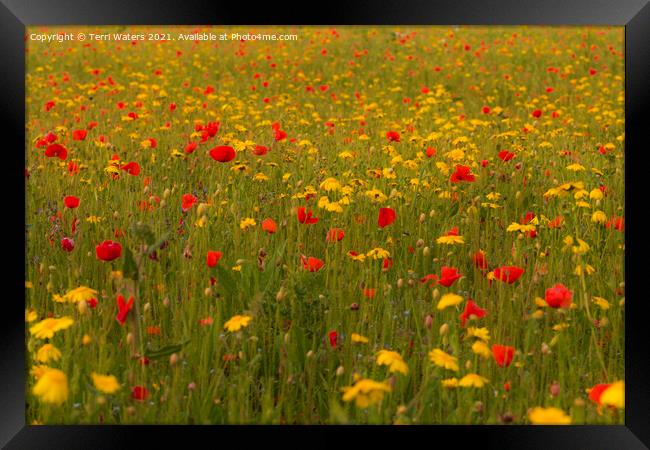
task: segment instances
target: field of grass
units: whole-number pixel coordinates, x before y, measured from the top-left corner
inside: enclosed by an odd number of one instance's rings
[[[624,81],[623,28],[465,27],[212,28],[163,27],[30,27],[28,33],[144,34],[145,40],[27,41],[25,185],[26,195],[25,309],[27,422],[34,424],[568,424],[624,424]],[[297,34],[296,41],[186,41],[179,34],[234,32]],[[149,33],[163,33],[166,40],[147,40]]]

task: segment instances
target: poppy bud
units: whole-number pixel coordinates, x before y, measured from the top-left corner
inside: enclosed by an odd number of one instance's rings
[[[541,348],[541,353],[545,355],[549,353],[550,352],[550,348],[546,343],[542,343]]]
[[[429,214],[430,217],[434,217],[435,215],[435,210],[431,210]]]
[[[196,383],[192,382],[188,384],[187,389],[190,391],[194,391],[196,388]]]
[[[289,333],[285,333],[284,338],[285,345],[286,344],[290,343],[289,342],[290,337]]]
[[[432,292],[432,298],[435,300],[439,297],[440,293],[438,289],[439,288],[435,288]]]
[[[472,362],[471,360],[467,360],[465,366],[466,369],[469,370],[470,370],[472,366]]]
[[[477,401],[474,405],[474,411],[480,414],[482,414],[484,409],[484,406],[482,402],[481,401]]]
[[[427,329],[431,329],[433,321],[433,317],[429,314],[425,317],[424,324]]]
[[[408,281],[408,285],[411,287],[412,287],[416,284],[415,283],[413,279],[409,279]]]
[[[424,213],[421,213],[419,217],[419,221],[420,223],[424,223],[426,217]]]
[[[171,194],[171,192],[169,188],[167,188],[163,193],[163,198],[168,198]]]
[[[559,395],[560,391],[560,385],[558,381],[555,381],[551,384],[550,389],[550,393],[552,397],[556,397]]]
[[[175,353],[173,353],[170,357],[169,362],[171,366],[175,366],[178,362],[179,358],[177,354]]]
[[[204,294],[207,298],[208,297],[212,295],[212,289],[209,287],[204,290]]]
[[[168,297],[166,297],[163,301],[163,305],[166,307],[168,307],[170,303],[170,301]]]
[[[133,334],[129,332],[126,337],[126,340],[127,344],[133,344],[134,340],[134,338]]]
[[[351,309],[351,310],[355,311],[359,309],[359,304],[357,303],[352,303],[350,307]]]
[[[286,289],[282,286],[276,295],[276,301],[281,301],[286,297],[287,293]]]
[[[106,398],[103,396],[101,395],[97,397],[97,404],[100,405],[100,406],[105,404],[106,402]]]
[[[314,353],[313,350],[309,350],[306,354],[306,356],[309,360],[310,359],[314,357]]]
[[[85,345],[89,345],[91,343],[91,339],[89,335],[84,335],[82,339],[82,344]]]
[[[144,306],[144,311],[145,313],[149,311],[151,309],[151,305],[148,301]]]
[[[344,373],[344,368],[343,366],[339,366],[336,371],[336,376],[342,376]]]
[[[119,213],[118,211],[114,211],[113,216],[115,219],[119,218]]]
[[[423,239],[419,239],[416,243],[416,247],[419,248],[423,247],[425,243]]]
[[[448,334],[449,330],[449,325],[446,323],[445,323],[440,327],[439,332],[440,336],[444,336]]]
[[[423,249],[423,256],[429,256],[430,254],[430,248],[428,246]]]
[[[87,313],[88,311],[88,305],[86,301],[84,300],[82,300],[77,303],[77,305],[79,313],[83,315]]]
[[[402,288],[404,283],[403,279],[401,278],[397,280],[397,286],[398,288]]]

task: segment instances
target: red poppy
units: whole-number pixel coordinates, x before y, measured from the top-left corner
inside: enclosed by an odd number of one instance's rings
[[[301,254],[301,261],[305,269],[311,272],[316,272],[321,269],[324,265],[324,261],[314,257],[307,257]]]
[[[111,261],[121,257],[122,247],[118,242],[114,242],[111,240],[107,240],[96,246],[96,258],[105,261]]]
[[[537,109],[532,112],[532,116],[536,118],[540,118],[542,114],[542,111],[538,109]]]
[[[274,139],[277,141],[281,141],[287,137],[287,133],[283,130],[279,129],[279,127],[274,129]]]
[[[551,228],[559,228],[561,227],[564,220],[564,219],[562,216],[558,216],[556,217],[548,223],[548,227]]]
[[[212,268],[216,265],[223,255],[223,253],[218,251],[208,251],[207,254],[207,263],[208,267]]]
[[[132,398],[139,401],[143,401],[147,398],[149,397],[149,393],[147,389],[143,386],[133,386],[131,394],[131,398]]]
[[[491,110],[489,106],[485,106],[482,108],[482,112],[485,114],[489,114]]]
[[[73,209],[78,207],[80,203],[80,199],[78,197],[72,196],[66,196],[64,199],[64,206],[70,209]]]
[[[597,384],[591,388],[588,395],[590,400],[599,405],[601,405],[601,403],[600,399],[603,392],[611,386],[611,384]]]
[[[400,142],[400,135],[398,132],[394,131],[388,131],[386,134],[387,139],[392,142]]]
[[[520,223],[523,224],[527,224],[531,222],[535,217],[535,215],[533,212],[529,211],[528,211],[523,218],[520,219]]]
[[[182,197],[182,211],[185,212],[192,208],[193,205],[198,201],[197,197],[191,194],[184,194]]]
[[[438,282],[441,285],[445,287],[450,287],[457,280],[462,277],[462,274],[457,273],[457,269],[452,267],[444,267],[444,265],[441,269],[441,276]]]
[[[484,270],[488,268],[487,258],[486,260],[485,252],[484,252],[480,250],[473,255],[473,260],[475,267],[480,268],[478,269]]]
[[[96,308],[96,307],[98,304],[98,300],[95,298],[91,298],[87,300],[86,301],[87,305],[92,309]]]
[[[222,162],[228,162],[232,160],[236,157],[236,152],[232,147],[228,146],[218,146],[212,149],[211,149],[209,153],[212,158],[217,161]]]
[[[87,130],[74,130],[72,136],[74,141],[84,141],[87,135]]]
[[[202,326],[208,326],[213,324],[213,318],[211,317],[207,317],[199,320],[199,324]]]
[[[266,218],[268,219],[263,220],[261,224],[263,230],[268,232],[270,234],[274,234],[277,230],[277,226],[276,222],[272,219],[270,218]]]
[[[572,297],[572,292],[568,289],[562,284],[558,283],[545,291],[545,298],[546,302],[550,307],[555,308],[567,308],[571,305]]]
[[[116,319],[121,326],[125,324],[129,312],[133,307],[134,302],[134,298],[132,295],[126,303],[124,298],[121,294],[117,296],[117,301],[118,313]]]
[[[450,178],[450,182],[455,183],[460,181],[475,182],[475,175],[471,174],[470,167],[462,165],[456,165],[456,171],[452,174]]]
[[[71,252],[74,248],[74,242],[71,238],[64,237],[61,241],[61,245],[62,249],[68,252]]]
[[[337,346],[338,337],[338,333],[335,331],[330,331],[328,334],[329,341],[332,348],[336,348]]]
[[[198,146],[198,143],[196,142],[190,142],[185,146],[184,151],[186,154],[190,154],[194,152]]]
[[[512,160],[516,155],[513,153],[506,150],[503,150],[498,153],[498,157],[505,162]]]
[[[422,278],[420,280],[421,283],[425,283],[429,282],[429,285],[432,286],[436,285],[438,281],[438,276],[435,274],[429,274],[427,275],[426,275]]]
[[[67,157],[67,149],[61,145],[59,144],[52,144],[47,147],[45,152],[45,156],[50,157],[57,157],[62,160],[65,160]]]
[[[489,162],[488,160],[482,160],[481,163],[481,167],[485,168],[486,167],[488,166]]]
[[[426,155],[427,157],[431,157],[435,155],[437,151],[436,149],[432,147],[428,147],[426,150]]]
[[[328,232],[326,238],[327,242],[334,242],[341,241],[344,237],[345,234],[343,229],[337,228],[331,228]]]
[[[299,207],[297,210],[297,214],[298,220],[300,223],[307,224],[314,224],[318,222],[319,218],[312,217],[312,213],[313,214],[311,210],[307,211],[305,207]]]
[[[55,105],[55,102],[53,101],[47,101],[45,105],[45,109],[48,113]]]
[[[513,359],[515,348],[510,346],[498,345],[492,345],[492,351],[495,361],[499,367],[508,367]]]
[[[502,266],[494,269],[494,274],[495,278],[507,283],[511,284],[518,280],[522,275],[524,273],[524,269],[519,267],[513,266]]]
[[[620,231],[624,231],[624,218],[622,217],[616,217],[612,216],[610,220],[607,222],[605,224],[606,229],[609,229],[613,226],[614,229]]]
[[[139,174],[141,170],[139,164],[136,162],[129,162],[121,167],[121,171],[122,170],[126,171],[129,175],[135,176],[139,175]]]
[[[363,295],[367,298],[371,298],[375,297],[377,290],[376,288],[364,288],[363,291]]]
[[[458,227],[454,227],[446,233],[446,236],[457,236],[459,235],[459,231]]]
[[[253,150],[253,154],[260,156],[266,155],[269,149],[267,147],[260,145],[256,145],[254,149]]]
[[[393,266],[393,262],[392,259],[388,258],[385,258],[382,263],[382,270],[386,271]]]
[[[477,318],[481,318],[488,314],[486,310],[479,307],[472,299],[468,299],[465,308],[463,312],[460,316],[461,326],[465,328],[466,321],[473,316]]]
[[[395,221],[396,217],[396,212],[391,208],[380,208],[379,212],[378,221],[378,227],[383,228],[391,224]]]

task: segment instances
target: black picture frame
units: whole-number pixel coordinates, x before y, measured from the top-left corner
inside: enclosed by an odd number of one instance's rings
[[[451,445],[473,441],[475,445],[503,448],[637,449],[650,447],[650,377],[645,329],[647,319],[643,311],[648,235],[643,218],[644,180],[647,170],[643,163],[643,153],[648,151],[646,130],[642,129],[649,103],[650,57],[650,6],[646,0],[508,0],[380,1],[368,2],[332,1],[310,5],[311,12],[306,12],[307,5],[282,6],[277,3],[214,3],[203,0],[90,1],[74,0],[0,0],[0,106],[5,164],[12,163],[2,173],[8,177],[8,189],[4,191],[5,221],[4,245],[16,243],[15,255],[3,253],[6,273],[4,287],[12,286],[2,298],[4,325],[0,330],[0,445],[13,449],[36,448],[128,448],[141,441],[151,448],[161,443],[187,445],[195,440],[205,440],[213,445],[227,445],[224,436],[247,442],[251,437],[266,438],[267,433],[282,432],[281,427],[218,427],[192,426],[179,429],[173,426],[32,426],[25,424],[25,363],[23,307],[18,299],[23,291],[24,267],[13,262],[24,257],[24,248],[17,237],[25,230],[19,212],[24,206],[24,197],[15,194],[23,176],[24,164],[20,149],[24,146],[25,100],[25,27],[29,25],[156,24],[235,24],[424,25],[625,25],[625,69],[626,143],[625,147],[626,289],[628,296],[626,320],[626,397],[625,426],[572,426],[562,427],[502,426],[372,427],[363,427],[367,436],[393,440],[400,445]],[[298,437],[306,445],[324,444],[333,431],[356,432],[357,427],[295,427],[288,433],[283,433],[277,443],[283,446],[287,439]],[[422,434],[423,444],[415,444],[410,433]],[[340,437],[332,437],[331,445],[343,442]]]

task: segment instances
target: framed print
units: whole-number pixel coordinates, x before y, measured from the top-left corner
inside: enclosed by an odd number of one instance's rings
[[[7,282],[24,296],[24,308],[8,294],[2,369],[1,443],[8,448],[130,447],[135,436],[155,442],[185,442],[187,430],[208,439],[262,437],[287,427],[308,439],[326,439],[330,433],[361,434],[404,441],[409,433],[439,433],[501,448],[647,448],[649,386],[643,324],[644,221],[642,216],[644,155],[642,123],[647,104],[649,6],[640,0],[607,5],[596,2],[378,2],[372,6],[327,4],[317,17],[301,16],[292,8],[157,2],[144,3],[24,2],[3,0],[3,92],[10,188],[6,191],[8,243],[24,232],[23,267],[9,260]],[[22,181],[24,197],[13,192]]]

